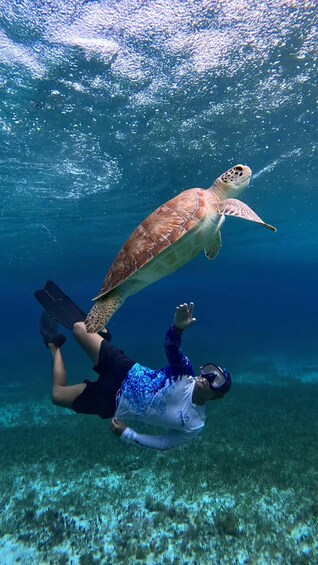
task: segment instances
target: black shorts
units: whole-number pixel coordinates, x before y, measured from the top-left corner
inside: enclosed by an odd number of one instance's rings
[[[80,413],[97,415],[104,419],[110,418],[114,416],[116,409],[116,395],[122,383],[128,372],[136,362],[127,357],[122,350],[120,350],[105,340],[102,340],[99,355],[98,365],[92,368],[99,374],[98,380],[94,382],[87,380],[84,381],[87,386],[79,396],[72,402],[72,408],[75,412]]]

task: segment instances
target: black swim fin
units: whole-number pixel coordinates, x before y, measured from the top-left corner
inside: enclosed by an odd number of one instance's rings
[[[44,289],[35,291],[34,295],[37,300],[52,318],[67,328],[71,330],[75,322],[81,321],[85,321],[87,315],[52,281],[51,280],[46,282]]]
[[[50,280],[46,282],[44,289],[34,291],[35,298],[52,318],[62,325],[71,330],[72,330],[74,323],[80,321],[85,321],[87,315],[73,301],[70,297],[65,294],[53,281]],[[108,341],[112,340],[110,331],[105,329],[99,332],[102,337]]]
[[[64,344],[66,339],[63,334],[59,333],[59,329],[57,321],[52,318],[46,311],[43,311],[40,321],[40,332],[43,338],[44,343],[48,348],[48,344],[51,343],[55,344],[59,348]]]

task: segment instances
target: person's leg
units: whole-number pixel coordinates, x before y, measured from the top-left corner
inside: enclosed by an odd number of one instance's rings
[[[95,333],[88,333],[84,322],[76,322],[73,327],[73,334],[75,338],[79,344],[86,352],[96,366],[98,364],[100,348],[103,341],[103,339],[99,334]]]
[[[52,390],[52,401],[55,405],[68,408],[71,408],[73,402],[83,391],[87,387],[86,383],[82,383],[74,385],[67,386],[67,376],[65,368],[60,349],[54,343],[48,343],[48,347],[51,352],[53,360],[53,368],[52,373],[53,377]]]

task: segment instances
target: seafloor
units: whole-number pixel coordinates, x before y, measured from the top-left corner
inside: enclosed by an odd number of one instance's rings
[[[35,380],[28,382],[27,401],[24,386],[19,388],[12,382],[1,390],[1,446],[3,465],[0,471],[1,517],[0,564],[44,564],[199,564],[269,564],[294,565],[318,563],[317,405],[318,383],[297,381],[289,376],[275,384],[275,366],[264,366],[271,382],[236,383],[226,399],[208,405],[207,424],[201,439],[187,447],[161,453],[123,444],[109,432],[107,422],[91,417],[79,416],[51,406],[47,381],[40,386]],[[316,372],[316,367],[310,367],[308,374]]]

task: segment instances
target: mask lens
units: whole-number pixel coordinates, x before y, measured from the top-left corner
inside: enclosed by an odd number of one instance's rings
[[[206,375],[211,374],[215,372],[219,372],[220,370],[216,365],[212,363],[208,363],[200,368],[201,374],[201,375],[205,376]]]
[[[223,372],[219,367],[212,363],[209,363],[200,368],[201,375],[208,380],[211,390],[217,390],[221,388],[226,382],[226,378]]]
[[[223,386],[226,381],[225,376],[220,374],[216,374],[212,375],[213,380],[210,384],[215,388],[217,389]]]

